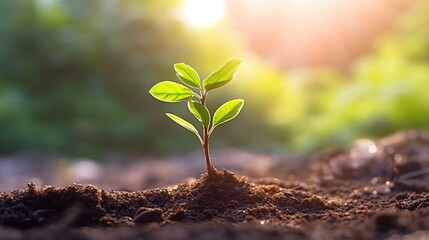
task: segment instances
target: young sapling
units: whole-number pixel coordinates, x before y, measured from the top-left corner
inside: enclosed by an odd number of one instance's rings
[[[234,99],[227,102],[222,105],[217,109],[212,118],[206,104],[206,99],[208,92],[221,87],[229,83],[233,78],[241,62],[240,60],[231,60],[218,70],[210,74],[206,79],[202,80],[196,71],[190,66],[183,63],[176,63],[174,67],[177,76],[185,85],[170,81],[163,81],[158,83],[151,88],[149,92],[156,99],[166,102],[176,102],[187,101],[187,105],[190,112],[195,116],[202,126],[202,133],[200,134],[196,127],[187,121],[171,113],[165,113],[168,117],[181,126],[192,132],[196,135],[202,146],[205,158],[207,172],[209,176],[213,175],[215,169],[211,162],[209,147],[209,140],[215,128],[221,124],[231,120],[237,116],[241,110],[244,104],[244,99]]]

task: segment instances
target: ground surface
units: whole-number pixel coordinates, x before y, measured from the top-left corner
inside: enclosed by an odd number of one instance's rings
[[[209,239],[429,239],[429,136],[426,132],[412,131],[397,134],[376,143],[365,140],[359,141],[348,152],[333,151],[311,159],[295,166],[279,162],[264,176],[246,178],[222,169],[212,176],[203,175],[199,178],[168,187],[136,191],[126,191],[104,190],[91,185],[71,185],[64,187],[43,187],[30,183],[26,189],[0,193],[0,239]],[[248,169],[248,176],[255,176],[252,169]]]

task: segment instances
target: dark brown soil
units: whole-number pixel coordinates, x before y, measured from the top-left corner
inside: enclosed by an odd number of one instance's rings
[[[396,135],[376,143],[362,141],[348,151],[330,153],[293,167],[281,163],[271,170],[272,176],[250,179],[238,176],[226,170],[216,172],[214,176],[202,175],[199,179],[171,187],[137,191],[106,191],[93,186],[72,185],[67,187],[39,187],[32,183],[27,184],[29,188],[8,193],[0,193],[0,239],[390,239],[429,239],[429,193],[426,169],[429,165],[429,139],[426,133],[413,131]]]

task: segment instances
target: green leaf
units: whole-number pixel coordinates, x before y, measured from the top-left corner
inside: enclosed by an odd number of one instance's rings
[[[184,63],[176,63],[174,66],[174,68],[177,73],[177,77],[183,82],[191,87],[198,88],[199,90],[200,86],[200,78],[198,74],[193,68],[188,65],[187,65]]]
[[[207,108],[202,104],[196,101],[191,100],[189,101],[188,102],[188,108],[193,115],[201,122],[204,126],[209,127],[210,121],[210,114]]]
[[[244,104],[244,100],[242,99],[235,99],[225,103],[217,109],[215,113],[214,112],[213,122],[213,126],[211,130],[211,131],[217,126],[231,120],[237,116],[242,108]]]
[[[230,60],[230,61],[226,63],[223,67],[209,75],[209,77],[203,81],[204,89],[207,91],[221,87],[225,85],[230,82],[233,78],[241,62],[240,60]]]
[[[202,141],[202,140],[199,134],[197,129],[190,123],[183,119],[175,115],[170,113],[166,113],[167,116],[175,122],[188,130],[196,134],[200,141]]]
[[[194,95],[194,92],[190,89],[185,86],[182,85],[174,82],[168,81],[163,81],[153,86],[149,91],[150,94],[155,98],[162,101],[167,102],[178,102],[191,99]]]

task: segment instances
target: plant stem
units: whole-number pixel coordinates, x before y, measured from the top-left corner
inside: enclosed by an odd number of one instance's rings
[[[209,130],[207,126],[203,126],[203,140],[202,144],[203,150],[205,157],[206,167],[208,175],[209,176],[213,175],[215,169],[211,163],[211,159],[209,149]],[[205,107],[205,101],[206,95],[207,94],[202,91],[201,93],[201,97],[200,101]]]
[[[211,163],[211,159],[209,149],[209,138],[208,131],[207,127],[204,126],[203,147],[204,154],[205,156],[206,166],[208,175],[211,176],[214,171],[214,168]]]

